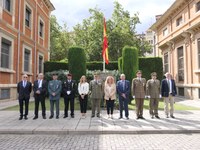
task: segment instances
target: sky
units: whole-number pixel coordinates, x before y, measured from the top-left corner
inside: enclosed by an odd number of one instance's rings
[[[55,15],[60,25],[67,23],[67,24],[69,31],[72,31],[74,26],[79,23],[82,23],[82,20],[89,17],[90,16],[89,11],[90,8],[94,8],[96,7],[100,9],[104,14],[106,19],[110,19],[113,11],[113,2],[116,0],[51,0],[52,4],[54,5],[55,9],[52,13],[52,15]],[[146,30],[154,23],[155,23],[155,16],[158,15],[162,14],[176,1],[174,0],[117,0],[122,6],[125,10],[129,11],[130,15],[134,16],[132,15],[138,12],[139,13],[139,17],[141,24],[138,24],[136,28],[137,33],[145,33]]]

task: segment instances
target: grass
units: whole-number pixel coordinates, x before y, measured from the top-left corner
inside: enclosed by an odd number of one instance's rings
[[[182,105],[177,103],[175,103],[174,108],[176,110],[200,110],[200,108],[193,107],[189,106]],[[10,111],[14,111],[19,110],[19,106],[17,106],[19,105],[15,106],[4,109],[2,110]],[[79,101],[76,97],[75,102],[75,110],[80,110],[80,106]],[[132,100],[131,104],[129,104],[129,110],[135,110],[135,100]],[[62,97],[60,100],[60,109],[61,111],[64,110],[64,100]],[[144,103],[144,109],[149,110],[149,100],[145,100]],[[160,100],[159,104],[159,108],[157,109],[162,110],[164,109],[164,104],[163,100]],[[49,99],[46,99],[46,109],[47,111],[50,110],[50,104]],[[29,105],[29,110],[32,111],[34,110],[34,102],[30,102]],[[91,108],[90,99],[88,102],[88,111]],[[40,108],[41,110],[41,105],[39,106]]]

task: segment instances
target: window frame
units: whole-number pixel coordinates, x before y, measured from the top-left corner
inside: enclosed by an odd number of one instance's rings
[[[184,69],[185,71],[184,66],[184,50],[183,46],[181,46],[177,48],[177,62],[178,76],[178,81],[180,82],[184,82],[185,81],[184,74],[185,76]],[[182,50],[182,56],[179,56],[180,50]],[[180,76],[180,72],[182,72],[183,76]],[[179,68],[181,64],[182,64],[182,68]]]
[[[183,17],[181,16],[177,18],[176,21],[176,27],[179,27],[182,23],[183,25]]]
[[[164,60],[163,66],[164,64],[164,70],[165,74],[167,72],[169,72],[169,53],[167,52],[165,53],[164,53],[163,57],[164,57],[163,61]]]
[[[32,11],[29,7],[29,6],[26,5],[25,10],[25,26],[29,28],[31,28],[31,23],[32,15]],[[27,16],[27,11],[28,13],[28,19]]]
[[[10,62],[11,58],[11,50],[12,46],[11,48],[12,44],[12,41],[9,40],[3,37],[1,39],[1,44],[0,57],[1,57],[0,60],[1,58],[0,64],[0,68],[5,69],[11,69],[11,60]],[[8,56],[7,61],[7,62],[6,66],[2,66],[2,62],[3,58],[2,60],[2,55],[8,55],[7,58]],[[8,49],[6,50],[8,50],[8,54],[3,53],[2,51],[3,47],[3,43],[7,45],[8,45]]]

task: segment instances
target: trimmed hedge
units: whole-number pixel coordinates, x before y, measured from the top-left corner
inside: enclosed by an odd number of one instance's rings
[[[135,73],[138,69],[138,49],[134,47],[130,47],[126,46],[123,48],[122,55],[122,66],[123,72],[126,76],[126,79],[130,81],[130,83],[135,75]]]
[[[121,74],[122,72],[122,57],[118,58],[118,69]]]
[[[70,47],[68,52],[68,56],[69,72],[73,75],[73,79],[75,80],[79,80],[82,75],[86,75],[86,58],[85,54],[84,49],[83,49],[79,47]]]
[[[68,63],[62,62],[55,62],[48,61],[44,62],[44,73],[49,72],[55,71],[58,70],[68,70]]]
[[[150,79],[151,78],[151,74],[152,72],[156,72],[157,74],[157,79],[162,80],[163,78],[163,65],[162,58],[158,57],[150,57],[146,58],[140,58],[139,61],[139,69],[142,70],[143,73],[142,74],[143,77],[147,79],[146,80]]]

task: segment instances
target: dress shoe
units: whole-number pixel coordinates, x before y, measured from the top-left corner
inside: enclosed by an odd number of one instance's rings
[[[46,119],[46,116],[43,116],[43,119]]]
[[[154,116],[151,116],[151,119],[154,119]]]
[[[176,118],[172,115],[170,115],[171,118]]]
[[[91,115],[91,118],[95,117],[95,115]]]
[[[34,116],[33,120],[39,119],[38,118],[38,116]]]
[[[56,116],[56,119],[59,119],[59,116]]]
[[[97,117],[100,118],[100,115],[98,113]]]
[[[142,115],[140,118],[145,120],[145,119]]]
[[[27,116],[24,116],[24,119],[27,120],[28,119]]]
[[[169,118],[168,114],[167,116],[166,114],[166,118]]]
[[[22,120],[24,118],[21,116],[20,115],[19,120]]]
[[[122,119],[123,117],[120,116],[118,119]]]
[[[67,118],[68,116],[69,115],[64,115],[63,119],[64,118]]]
[[[129,117],[126,117],[127,120],[129,120]]]
[[[158,116],[154,116],[158,119],[160,119],[160,117]]]
[[[141,118],[139,116],[135,118],[137,119],[137,120]]]
[[[50,119],[54,118],[53,117],[52,114],[49,118]]]
[[[71,118],[74,118],[74,115],[71,115]]]

